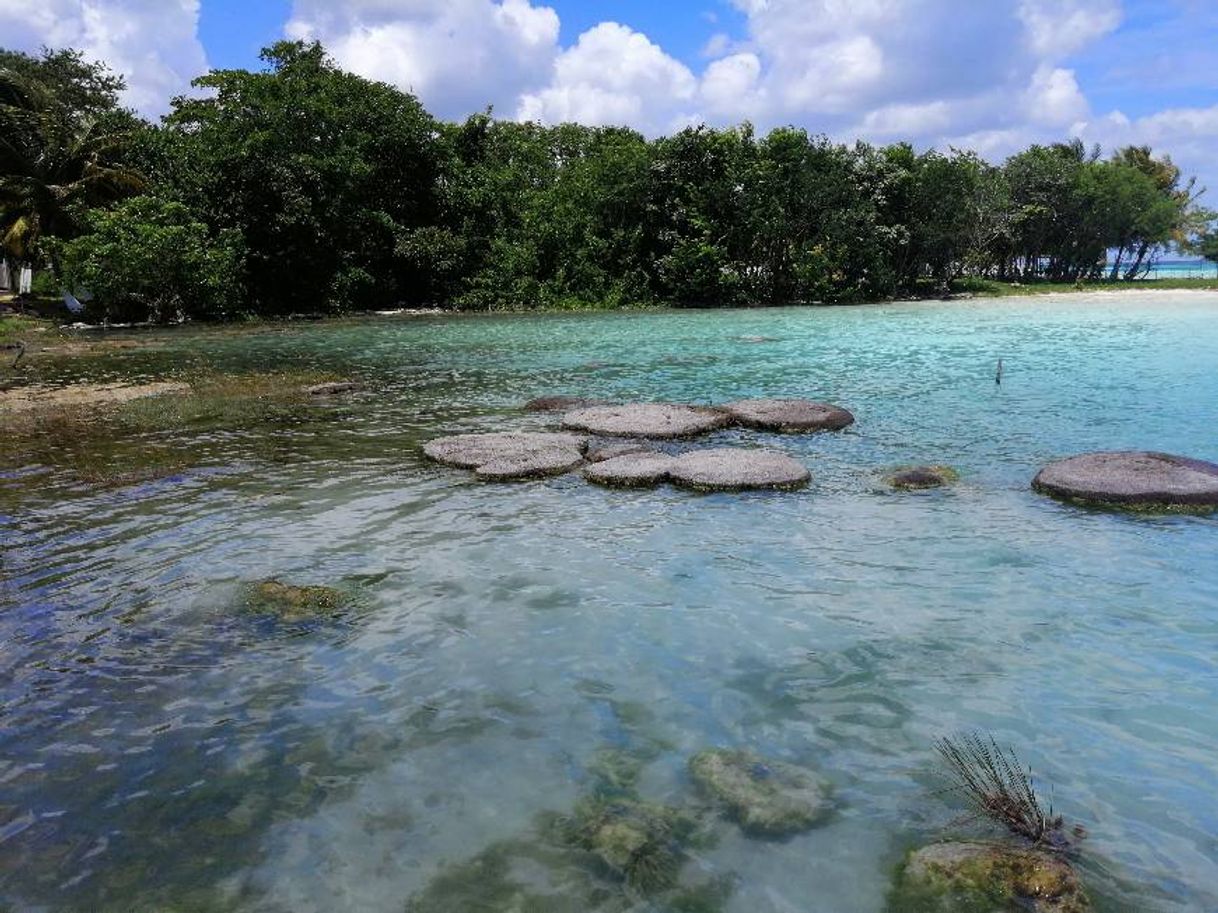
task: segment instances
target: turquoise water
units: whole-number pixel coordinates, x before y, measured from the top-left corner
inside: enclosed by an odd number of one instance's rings
[[[942,734],[979,727],[1016,746],[1064,816],[1088,828],[1079,865],[1102,910],[1218,910],[1218,519],[1134,516],[1072,508],[1035,496],[1027,484],[1044,460],[1093,448],[1151,447],[1218,460],[1218,295],[1164,294],[763,311],[399,319],[281,327],[239,334],[169,333],[156,348],[49,369],[50,376],[159,377],[193,365],[321,368],[362,379],[369,391],[347,401],[311,404],[271,426],[234,433],[182,429],[202,466],[165,480],[101,492],[39,467],[8,467],[0,496],[0,702],[0,902],[18,910],[399,911],[461,882],[489,883],[487,869],[452,869],[502,840],[536,841],[539,812],[567,813],[591,788],[596,753],[615,747],[647,760],[637,790],[651,801],[688,805],[687,758],[706,746],[742,747],[818,770],[834,784],[837,810],[828,824],[786,841],[752,841],[726,823],[692,853],[682,878],[727,884],[726,913],[848,913],[883,910],[891,873],[907,849],[944,834],[984,834],[940,788],[931,743]],[[422,461],[419,443],[439,433],[546,425],[515,408],[528,397],[556,392],[623,398],[717,401],[752,395],[815,396],[850,407],[858,421],[847,433],[798,438],[722,432],[714,443],[769,444],[806,460],[815,478],[805,493],[736,496],[602,490],[573,478],[495,487]],[[335,623],[283,625],[232,611],[243,583],[268,577],[339,586],[354,594],[353,610]],[[883,471],[908,462],[950,463],[963,478],[950,490],[900,495],[884,490]],[[665,910],[662,902],[628,897],[598,873],[600,909]],[[541,885],[560,876],[533,860],[521,877]],[[531,909],[440,902],[424,909]]]
[[[1218,263],[1198,258],[1193,260],[1169,261],[1162,261],[1151,267],[1145,278],[1152,279],[1218,278]]]

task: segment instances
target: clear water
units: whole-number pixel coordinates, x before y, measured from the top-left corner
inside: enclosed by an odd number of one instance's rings
[[[566,812],[589,787],[588,761],[604,747],[652,750],[638,789],[650,800],[688,803],[687,757],[707,745],[739,746],[818,769],[834,783],[838,810],[829,824],[784,842],[748,840],[728,824],[684,869],[689,878],[732,877],[727,913],[848,913],[883,910],[891,872],[908,848],[946,833],[978,833],[938,791],[931,742],[944,733],[980,727],[1017,746],[1067,818],[1087,826],[1081,867],[1103,910],[1218,910],[1218,519],[1132,516],[1066,507],[1032,494],[1027,483],[1044,460],[1088,449],[1150,447],[1218,460],[1218,296],[1158,294],[795,310],[372,320],[231,333],[168,333],[163,346],[51,369],[60,377],[156,377],[192,365],[321,367],[365,380],[370,392],[237,434],[183,429],[204,467],[144,486],[97,492],[39,467],[8,467],[0,494],[0,739],[0,901],[18,910],[400,911],[440,873],[502,839],[528,839],[539,811]],[[767,394],[820,397],[851,407],[859,421],[845,434],[793,437],[720,433],[715,443],[761,441],[800,456],[815,473],[803,494],[710,495],[602,490],[573,478],[491,487],[422,460],[419,443],[443,432],[544,426],[515,409],[526,397],[550,393],[706,401]],[[242,583],[270,576],[353,589],[357,607],[340,622],[290,627],[233,612]],[[948,491],[895,495],[879,479],[893,465],[926,461],[957,466],[963,481]]]

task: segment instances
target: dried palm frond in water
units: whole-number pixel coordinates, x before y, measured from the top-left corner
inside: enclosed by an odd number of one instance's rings
[[[983,737],[975,732],[939,739],[934,747],[946,765],[953,789],[964,797],[977,813],[1035,844],[1063,850],[1068,842],[1062,832],[1062,818],[1054,815],[1051,805],[1046,810],[1035,790],[1030,768],[1023,768],[1012,749],[1000,747],[992,736]]]

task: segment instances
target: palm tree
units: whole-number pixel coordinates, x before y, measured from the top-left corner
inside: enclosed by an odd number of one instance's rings
[[[115,117],[73,110],[43,84],[0,67],[0,244],[18,259],[27,261],[39,258],[41,238],[70,235],[76,227],[74,216],[85,207],[106,203],[143,190],[144,177],[122,163],[120,155],[130,138],[127,131],[114,128]]]

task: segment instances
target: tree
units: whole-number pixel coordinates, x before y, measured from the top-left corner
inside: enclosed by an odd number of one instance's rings
[[[209,92],[207,97],[176,100],[168,118],[163,180],[169,194],[183,201],[212,229],[235,229],[245,239],[248,307],[264,314],[306,310],[343,311],[355,306],[378,307],[417,301],[428,283],[407,253],[412,232],[435,222],[439,127],[411,95],[339,70],[317,44],[282,42],[263,51],[266,71],[220,70],[196,80],[195,85]]]
[[[120,81],[100,65],[85,64],[75,52],[45,52],[41,60],[7,52],[0,53],[0,232],[4,247],[20,260],[38,259],[42,237],[69,237],[77,230],[83,212],[89,207],[104,204],[142,190],[145,178],[125,163],[124,154],[135,119],[115,107]]]
[[[238,234],[230,230],[213,237],[207,226],[195,220],[186,206],[143,195],[126,201],[113,208],[95,210],[86,218],[88,232],[62,245],[58,254],[64,279],[74,291],[87,289],[94,297],[89,307],[97,316],[113,320],[168,321],[191,317],[218,320],[238,314],[241,258]]]

